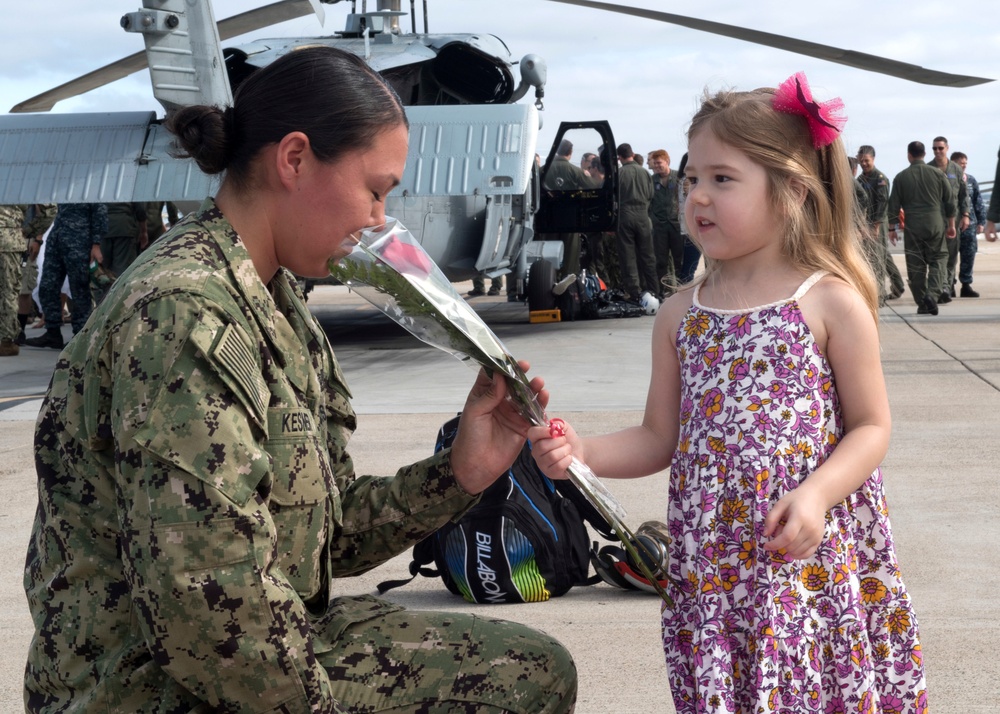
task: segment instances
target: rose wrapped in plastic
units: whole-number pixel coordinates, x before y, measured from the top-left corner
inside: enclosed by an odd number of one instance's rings
[[[330,261],[330,273],[420,340],[445,351],[474,367],[482,366],[490,374],[499,371],[506,378],[509,397],[526,420],[535,425],[546,425],[546,417],[529,385],[527,376],[499,339],[460,295],[407,229],[395,219],[387,217],[385,225],[377,229],[363,231],[358,244],[350,255],[339,263]],[[672,602],[645,564],[646,560],[635,553],[634,534],[624,525],[625,511],[590,468],[575,458],[569,472],[572,481],[613,527],[626,550],[667,604]]]

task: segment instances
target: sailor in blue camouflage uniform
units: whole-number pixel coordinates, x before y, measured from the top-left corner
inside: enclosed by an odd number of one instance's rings
[[[521,625],[462,614],[412,612],[370,596],[352,597],[340,578],[359,574],[387,560],[463,513],[518,454],[528,426],[505,398],[504,381],[481,373],[467,398],[455,446],[387,477],[358,476],[346,446],[356,422],[347,385],[325,335],[307,309],[292,273],[318,278],[351,250],[357,230],[384,222],[383,197],[399,181],[406,155],[407,125],[399,99],[359,58],[325,46],[289,53],[243,81],[232,108],[186,107],[167,121],[182,147],[209,173],[226,172],[220,191],[141,256],[117,282],[83,331],[60,356],[34,435],[40,500],[27,556],[25,586],[35,627],[26,669],[25,702],[28,712],[570,712],[574,706],[577,674],[569,654],[554,639]],[[537,377],[531,384],[544,406],[548,397]]]
[[[60,204],[44,247],[44,264],[39,282],[39,295],[46,331],[42,335],[24,340],[26,346],[62,349],[64,344],[61,331],[62,321],[61,293],[64,280],[68,277],[72,301],[71,320],[74,336],[82,329],[90,314],[92,307],[89,266],[92,261],[102,262],[100,244],[108,229],[107,206],[102,204],[68,203]]]

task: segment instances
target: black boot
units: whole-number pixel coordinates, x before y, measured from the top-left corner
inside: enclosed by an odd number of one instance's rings
[[[928,293],[923,298],[923,303],[918,309],[918,314],[922,314],[939,315],[939,310],[938,305],[933,296]]]
[[[26,339],[25,329],[28,319],[27,315],[18,314],[17,317],[19,324],[19,331],[13,342],[18,345],[23,345]]]
[[[64,346],[64,341],[62,335],[61,330],[57,329],[46,329],[46,332],[37,337],[26,339],[24,343],[27,346],[42,348],[52,348],[61,350]]]
[[[960,292],[960,297],[965,298],[976,298],[980,297],[980,293],[972,288],[971,283],[963,283]]]

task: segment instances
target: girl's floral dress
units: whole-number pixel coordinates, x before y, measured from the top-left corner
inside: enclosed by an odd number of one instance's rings
[[[690,712],[895,714],[928,710],[917,624],[897,564],[879,469],[858,490],[827,513],[824,541],[809,560],[792,560],[763,549],[763,523],[770,507],[823,463],[843,436],[842,418],[832,371],[801,316],[797,301],[824,273],[809,278],[789,300],[748,310],[719,310],[700,306],[697,291],[677,335],[682,382],[679,444],[673,460],[669,497],[670,565],[676,606],[663,611],[663,639],[674,702],[679,714]]]

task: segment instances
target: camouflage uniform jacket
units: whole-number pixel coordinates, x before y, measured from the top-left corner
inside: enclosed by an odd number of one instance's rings
[[[0,210],[0,252],[23,252],[26,247],[26,240],[22,229],[27,206],[13,205],[1,205]]]
[[[58,205],[58,209],[49,237],[74,244],[83,244],[87,246],[100,243],[107,233],[108,226],[107,209],[107,204],[66,203]]]
[[[328,674],[315,658],[336,649],[336,638],[350,622],[367,620],[372,598],[330,605],[332,578],[361,573],[412,545],[475,502],[455,482],[447,451],[402,469],[393,478],[357,477],[345,446],[356,422],[344,378],[324,334],[306,308],[292,276],[282,269],[267,286],[262,283],[242,242],[211,199],[135,263],[61,355],[36,427],[35,444],[40,499],[27,556],[25,586],[36,630],[26,671],[26,710],[33,712],[341,712],[331,695]]]
[[[27,246],[27,241],[37,237],[41,237],[52,222],[56,213],[56,205],[5,205],[0,207],[0,252],[24,252]],[[31,220],[25,219],[30,215]]]

